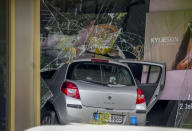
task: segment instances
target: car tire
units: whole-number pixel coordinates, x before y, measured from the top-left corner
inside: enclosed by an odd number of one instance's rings
[[[57,116],[55,111],[50,109],[43,111],[41,115],[41,125],[54,125],[59,124]]]

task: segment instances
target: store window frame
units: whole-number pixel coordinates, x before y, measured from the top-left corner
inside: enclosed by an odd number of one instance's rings
[[[2,93],[4,93],[7,92],[6,97],[5,104],[5,108],[6,108],[4,113],[5,121],[5,126],[4,130],[9,131],[14,131],[15,129],[15,90],[15,0],[5,0],[6,4],[2,9],[5,9],[5,14],[6,18],[3,19],[7,22],[2,26],[5,26],[5,30],[6,34],[5,33],[6,39],[6,52],[7,58],[5,58],[6,60],[6,64],[7,70],[6,68],[7,77],[5,78],[7,82],[7,86],[5,88],[6,91]]]
[[[9,104],[9,109],[8,120],[9,118],[8,125],[8,130],[10,131],[14,131],[15,129],[15,0],[9,0],[9,5],[8,9],[9,19],[8,28],[9,26],[9,53],[8,51],[9,57]]]
[[[16,0],[8,0],[8,7],[7,11],[8,19],[8,26],[7,30],[8,40],[8,86],[8,93],[6,107],[7,107],[6,120],[7,118],[6,125],[6,130],[9,131],[15,131],[15,82],[15,71],[16,73],[15,64],[15,53],[16,55],[15,46],[15,27],[15,16],[16,10],[15,12],[16,7],[15,6]],[[39,0],[35,0],[34,2],[33,9],[33,26],[34,28],[33,33],[34,37],[33,42],[34,46],[33,50],[34,56],[33,55],[34,62],[33,78],[34,77],[33,85],[34,94],[33,92],[34,116],[34,126],[36,126],[40,125],[40,2]]]

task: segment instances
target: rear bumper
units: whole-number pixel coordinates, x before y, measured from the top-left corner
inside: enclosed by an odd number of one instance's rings
[[[138,125],[145,125],[146,118],[146,114],[144,113],[139,113],[128,111],[130,112],[126,111],[109,110],[96,108],[90,107],[86,107],[84,106],[80,109],[75,108],[67,107],[67,113],[68,111],[67,117],[70,122],[85,123],[93,123],[94,118],[93,115],[95,113],[107,113],[117,115],[121,115],[123,116],[123,120],[122,124],[129,125],[130,121],[130,117],[133,116],[137,117]]]
[[[81,103],[81,101],[70,97],[64,98],[67,96],[61,95],[60,95],[54,103],[55,109],[60,123],[62,124],[66,124],[71,122],[74,123],[93,123],[94,118],[93,115],[95,113],[107,113],[117,115],[122,115],[123,117],[123,121],[121,124],[125,125],[129,125],[130,121],[130,117],[133,116],[137,117],[137,121],[138,125],[145,125],[146,119],[146,114],[145,110],[109,110],[101,108],[89,107],[83,106]],[[64,103],[63,101],[64,99],[65,101]],[[61,100],[62,99],[62,102]]]

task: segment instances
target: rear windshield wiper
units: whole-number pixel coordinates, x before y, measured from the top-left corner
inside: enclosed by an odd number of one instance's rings
[[[101,85],[108,86],[108,83],[105,83],[97,81],[90,80],[86,80],[82,79],[84,80],[77,80],[80,81],[84,81],[92,83]]]

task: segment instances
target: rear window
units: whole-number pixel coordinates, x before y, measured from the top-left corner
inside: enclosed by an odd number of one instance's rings
[[[129,71],[126,67],[119,65],[107,63],[102,63],[96,62],[98,63],[92,62],[78,62],[70,65],[69,68],[67,76],[67,79],[76,80],[81,80],[98,82],[107,84],[118,85],[134,85],[134,83]]]

